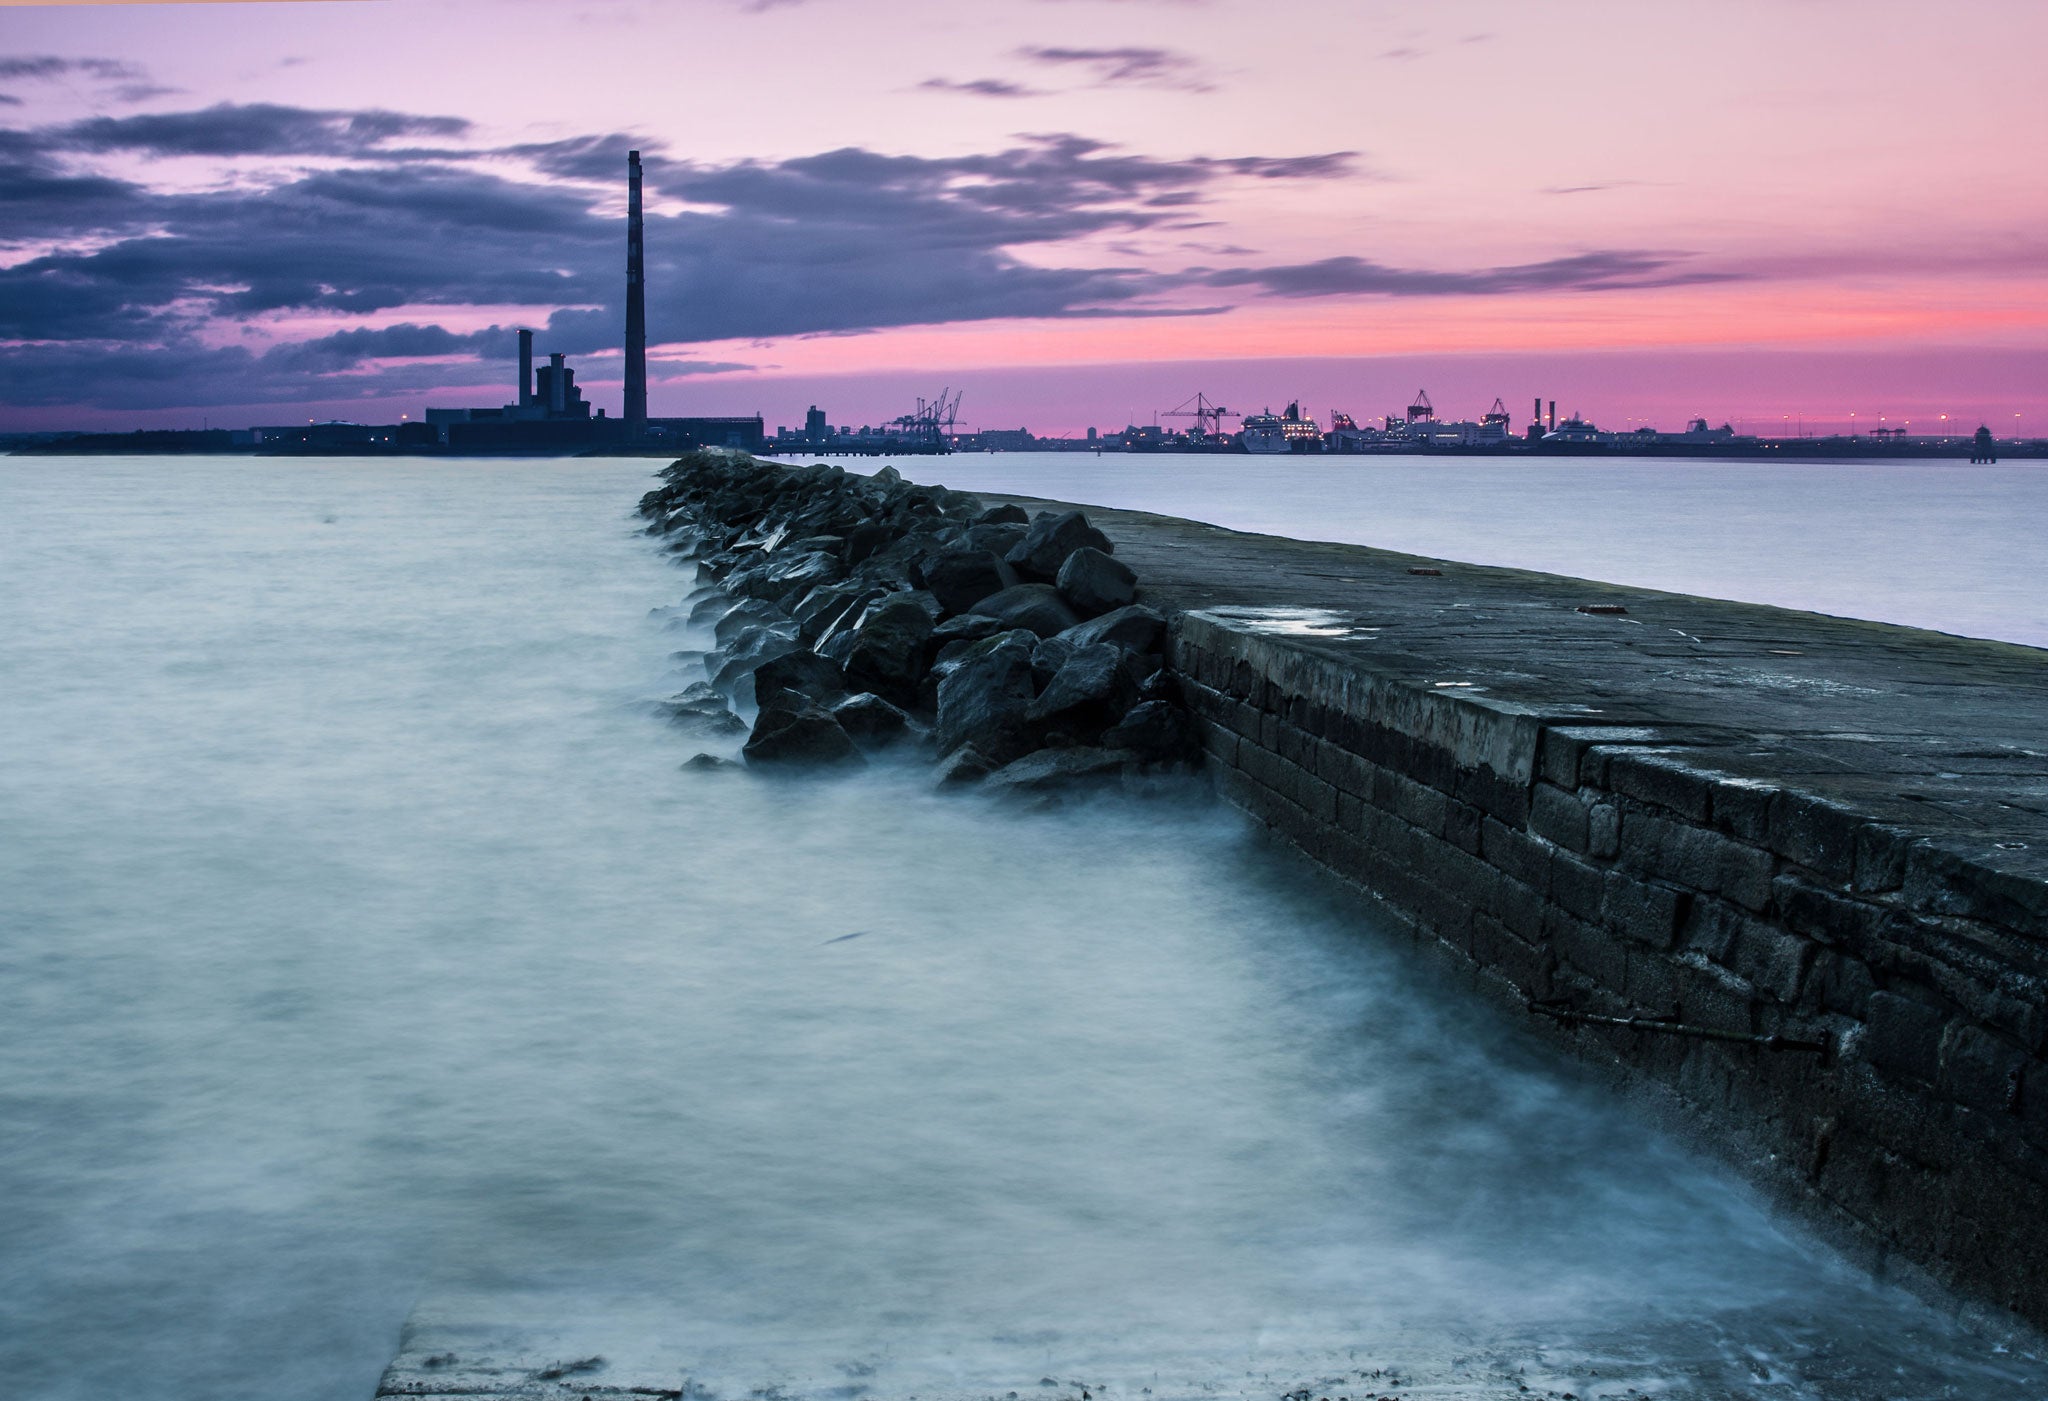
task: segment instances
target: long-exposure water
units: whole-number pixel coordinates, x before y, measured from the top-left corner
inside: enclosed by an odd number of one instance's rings
[[[1494,1394],[2041,1397],[2048,1374],[2024,1341],[1977,1332],[1848,1266],[1489,1009],[1435,978],[1403,944],[1195,790],[1029,813],[931,793],[915,767],[844,782],[775,783],[678,767],[706,743],[672,729],[650,704],[695,676],[675,607],[688,582],[629,516],[653,463],[0,459],[0,1388],[8,1397],[364,1401],[421,1300],[563,1325],[565,1343],[732,1397],[773,1382],[788,1396],[1038,1392],[1041,1379],[1164,1396],[1387,1385],[1457,1364]]]

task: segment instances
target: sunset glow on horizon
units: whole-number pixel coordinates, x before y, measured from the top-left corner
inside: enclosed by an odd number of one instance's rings
[[[965,420],[1059,432],[1145,420],[1171,381],[1236,401],[1296,394],[1367,417],[1432,373],[1463,414],[1548,393],[1606,420],[1959,418],[2048,433],[2048,203],[2038,156],[2048,100],[2030,68],[2048,41],[2048,9],[1986,0],[1946,10],[1834,0],[1730,0],[1705,8],[1472,0],[1433,6],[1232,0],[1010,0],[969,9],[928,0],[688,0],[255,0],[230,5],[10,6],[0,11],[0,162],[11,212],[0,252],[8,429],[376,418],[505,400],[513,327],[530,326],[617,413],[625,150],[647,152],[653,411],[766,413],[772,427],[826,401],[835,422],[880,420],[943,382],[968,389]]]

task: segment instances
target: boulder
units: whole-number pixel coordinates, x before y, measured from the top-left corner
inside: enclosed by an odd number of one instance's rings
[[[955,662],[936,688],[937,732],[940,750],[948,753],[969,744],[995,762],[1008,762],[1029,749],[1033,725],[1028,715],[1036,694],[1030,659],[1038,638],[1022,629],[1003,633],[975,644]]]
[[[849,566],[861,564],[894,540],[894,532],[879,523],[867,522],[855,526],[846,536],[843,556]]]
[[[792,608],[790,614],[804,639],[814,643],[826,636],[848,613],[863,607],[880,594],[873,587],[854,581],[846,581],[817,586],[807,593]]]
[[[731,760],[705,752],[700,752],[682,763],[678,768],[684,771],[702,771],[707,772],[736,771],[743,767]]]
[[[1073,649],[1027,712],[1029,720],[1074,735],[1095,735],[1117,722],[1136,700],[1136,683],[1124,666],[1125,652],[1112,644],[1100,643]]]
[[[982,614],[969,612],[948,619],[936,625],[931,635],[931,643],[941,647],[957,641],[975,642],[1009,629],[1001,619]]]
[[[1142,700],[1101,737],[1104,746],[1123,749],[1148,762],[1164,762],[1191,758],[1197,749],[1194,734],[1185,711],[1163,700]]]
[[[971,745],[963,745],[945,756],[937,765],[933,785],[940,788],[965,786],[978,783],[997,767],[994,762]]]
[[[1050,583],[1055,580],[1067,557],[1079,548],[1092,547],[1106,554],[1113,553],[1114,546],[1103,533],[1091,526],[1080,511],[1070,511],[1058,514],[1045,513],[1031,522],[1023,539],[1005,557],[1023,578]]]
[[[1046,687],[1075,650],[1075,645],[1061,636],[1043,639],[1034,650],[1032,661],[1035,678],[1041,691]]]
[[[1144,605],[1134,604],[1119,608],[1066,630],[1060,637],[1078,646],[1107,642],[1137,653],[1147,653],[1159,651],[1166,634],[1166,619],[1161,613]]]
[[[964,614],[972,605],[1018,583],[1017,575],[1001,558],[987,550],[968,546],[953,546],[940,551],[922,561],[921,570],[924,585],[935,597],[946,615]]]
[[[870,606],[856,630],[855,639],[845,658],[845,678],[852,687],[873,693],[901,705],[914,704],[926,667],[926,646],[933,629],[933,619],[923,600],[912,594],[893,594]]]
[[[844,575],[844,569],[836,555],[821,551],[788,557],[777,555],[729,577],[727,587],[734,593],[775,602],[797,598],[818,584],[836,581]]]
[[[1068,786],[1087,779],[1101,780],[1118,775],[1133,758],[1129,752],[1105,747],[1074,747],[1041,750],[1013,761],[987,776],[982,785],[989,791],[1010,794],[1041,793]]]
[[[722,698],[712,697],[683,698],[679,696],[664,703],[663,708],[671,722],[688,732],[713,737],[741,734],[747,731],[746,723],[730,710]]]
[[[763,710],[742,752],[750,767],[818,768],[859,767],[865,762],[857,746],[831,713],[808,702],[799,708]]]
[[[765,601],[749,599],[738,603],[719,616],[713,628],[714,638],[721,647],[729,646],[741,632],[751,627],[764,626],[795,634],[795,624],[782,610]]]
[[[753,684],[756,703],[764,705],[778,691],[791,693],[822,704],[829,704],[843,697],[847,690],[846,679],[840,666],[831,660],[811,652],[798,650],[772,659],[759,666],[753,673]]]
[[[843,667],[858,641],[858,633],[851,628],[842,628],[832,633],[829,637],[818,643],[815,649],[818,655],[828,658]]]
[[[1050,637],[1076,625],[1078,621],[1055,587],[1045,583],[1024,583],[1005,589],[974,604],[970,612],[1000,620],[1012,628],[1026,629],[1040,637]]]
[[[872,693],[860,693],[847,698],[832,707],[832,715],[859,747],[870,753],[886,749],[914,735],[920,728],[903,709]]]
[[[1133,603],[1136,596],[1136,574],[1124,564],[1092,546],[1084,546],[1069,554],[1059,570],[1056,585],[1061,594],[1080,617],[1091,618]]]
[[[973,524],[977,526],[990,525],[1028,525],[1030,517],[1022,507],[1015,504],[1005,504],[987,509],[974,518]]]
[[[1026,527],[1020,524],[975,525],[966,531],[963,543],[992,552],[999,557],[1004,557],[1022,541],[1026,534]]]
[[[711,684],[723,694],[732,695],[740,680],[769,660],[800,650],[802,644],[795,638],[793,625],[786,625],[786,630],[757,625],[743,629],[730,646],[705,658]]]

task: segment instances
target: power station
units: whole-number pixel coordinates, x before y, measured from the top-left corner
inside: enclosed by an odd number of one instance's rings
[[[452,450],[481,452],[680,451],[705,445],[760,451],[766,448],[763,420],[757,416],[649,418],[648,410],[647,345],[642,153],[629,151],[622,417],[612,420],[585,400],[563,352],[549,352],[546,365],[534,366],[534,330],[518,330],[518,387],[513,401],[498,408],[427,408],[424,423],[438,442]]]

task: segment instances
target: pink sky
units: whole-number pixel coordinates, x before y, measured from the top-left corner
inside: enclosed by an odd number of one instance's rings
[[[1836,424],[1955,415],[2048,433],[2048,193],[2043,181],[2048,5],[2000,0],[1935,7],[1882,0],[1365,4],[1299,0],[819,0],[751,5],[720,0],[259,0],[244,4],[0,7],[0,55],[97,61],[98,68],[0,78],[0,126],[50,134],[92,120],[250,105],[462,117],[465,132],[419,146],[501,147],[618,133],[695,170],[783,169],[843,148],[957,164],[1020,148],[1020,134],[1075,133],[1109,156],[1178,163],[1350,153],[1342,173],[1303,179],[1220,170],[1129,196],[1137,220],[1079,220],[1057,235],[979,251],[1022,269],[1114,271],[1119,299],[1088,314],[1004,315],[935,265],[928,299],[909,283],[879,325],[805,324],[801,305],[749,332],[696,340],[655,309],[656,364],[731,367],[656,378],[654,412],[763,411],[773,426],[822,401],[836,422],[887,417],[944,382],[968,388],[967,421],[1057,432],[1141,420],[1198,388],[1248,409],[1299,394],[1320,412],[1383,413],[1423,384],[1446,410],[1475,416],[1499,393],[1519,417],[1538,392],[1614,426],[1690,416]],[[470,346],[443,359],[400,356],[286,377],[273,356],[251,401],[165,386],[133,413],[45,377],[30,404],[0,391],[6,426],[395,417],[430,402],[501,403]],[[195,310],[210,284],[126,334],[186,337],[157,344],[262,349],[349,329],[539,325],[568,301],[432,291],[420,303]],[[187,153],[46,142],[63,173],[123,178],[167,201],[266,191],[357,160],[303,149]],[[7,226],[7,265],[138,236],[72,222]],[[556,185],[613,214],[619,190],[505,157],[473,167],[519,183]],[[594,342],[573,356],[598,403],[616,408],[616,358]],[[835,240],[792,241],[807,286],[830,289]],[[749,208],[717,228],[743,243],[769,214]],[[547,229],[536,229],[529,273],[550,267]],[[1607,285],[1572,270],[1632,259]],[[662,215],[734,211],[666,197]],[[865,214],[792,214],[860,226]],[[950,173],[949,199],[982,177]],[[332,291],[348,270],[308,272]],[[51,331],[14,332],[23,352]]]

